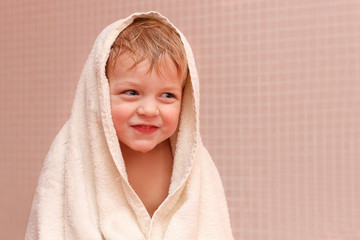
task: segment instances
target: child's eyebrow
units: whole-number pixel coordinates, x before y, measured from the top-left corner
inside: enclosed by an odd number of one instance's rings
[[[180,91],[182,90],[182,86],[174,85],[170,85],[166,86],[166,85],[162,87],[162,90],[171,91]]]
[[[144,85],[135,82],[129,81],[118,81],[115,83],[114,84],[115,87],[120,85],[121,86],[131,86],[140,87]]]

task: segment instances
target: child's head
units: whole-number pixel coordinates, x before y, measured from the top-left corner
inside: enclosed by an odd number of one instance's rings
[[[139,63],[147,59],[150,63],[148,71],[151,72],[154,68],[159,73],[161,73],[163,58],[167,55],[174,63],[180,76],[181,76],[184,81],[187,76],[187,60],[184,47],[179,35],[173,28],[154,19],[146,18],[137,18],[126,28],[121,32],[113,44],[111,50],[107,64],[107,72],[111,66],[113,68],[117,63],[118,57],[123,54],[126,53],[130,55],[134,61],[133,68]]]
[[[106,68],[106,74],[109,80],[112,117],[119,141],[122,147],[128,147],[134,151],[147,152],[158,146],[173,135],[177,128],[181,107],[183,85],[188,75],[186,54],[181,39],[174,29],[153,19],[138,18],[120,33],[112,46]]]

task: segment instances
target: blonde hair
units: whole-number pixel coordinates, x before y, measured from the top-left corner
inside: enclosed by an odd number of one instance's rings
[[[155,19],[147,18],[136,18],[133,22],[120,33],[112,46],[108,60],[107,65],[114,67],[119,56],[124,53],[128,53],[134,60],[134,65],[130,68],[134,68],[136,65],[145,60],[149,60],[150,65],[148,71],[149,72],[155,69],[159,73],[161,73],[161,68],[160,64],[167,55],[174,63],[177,69],[179,76],[183,76],[183,79],[187,78],[188,72],[186,53],[182,42],[178,33],[170,26],[166,25]]]

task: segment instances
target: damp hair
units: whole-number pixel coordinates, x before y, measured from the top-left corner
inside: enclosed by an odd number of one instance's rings
[[[172,60],[176,67],[179,76],[183,76],[182,79],[185,80],[188,76],[187,60],[184,46],[179,35],[174,28],[155,19],[149,18],[137,18],[119,34],[112,46],[110,52],[106,67],[107,72],[109,67],[113,68],[116,66],[119,56],[126,53],[133,59],[134,64],[129,69],[136,67],[136,65],[145,60],[149,60],[149,67],[148,72],[154,70],[161,75],[161,68],[165,66],[163,61],[167,56]]]

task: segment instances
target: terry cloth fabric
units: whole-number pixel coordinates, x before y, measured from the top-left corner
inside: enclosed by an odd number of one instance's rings
[[[220,176],[208,152],[201,141],[199,129],[199,82],[192,51],[186,39],[165,17],[155,12],[133,14],[125,19],[117,21],[104,29],[98,37],[84,67],[77,89],[70,118],[59,132],[51,146],[43,167],[34,198],[26,233],[26,240],[38,239],[43,240],[72,239],[76,240],[127,239],[131,240],[150,239],[184,240],[201,239],[227,240],[233,239],[225,196]],[[171,139],[174,155],[173,171],[168,196],[151,217],[128,181],[126,170],[111,115],[109,87],[105,72],[105,68],[112,44],[120,32],[138,17],[154,18],[174,28],[179,33],[185,47],[191,79],[187,82],[185,87],[178,130]]]

